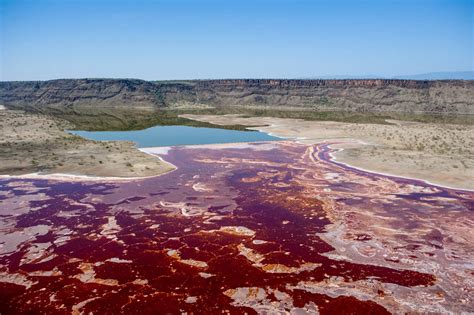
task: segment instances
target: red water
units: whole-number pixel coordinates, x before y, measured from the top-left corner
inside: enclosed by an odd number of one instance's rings
[[[282,310],[315,304],[321,313],[331,314],[338,313],[350,314],[387,313],[387,309],[372,301],[364,301],[352,296],[332,296],[291,288],[304,281],[318,282],[339,277],[348,283],[360,280],[373,280],[407,287],[432,285],[436,280],[432,274],[331,259],[324,255],[334,249],[318,236],[331,223],[323,202],[317,198],[319,188],[308,189],[307,183],[318,183],[342,193],[338,204],[350,206],[350,195],[343,192],[368,189],[358,182],[331,181],[317,176],[321,170],[341,172],[342,166],[327,162],[325,155],[329,149],[325,146],[315,147],[319,155],[310,156],[307,146],[281,143],[268,150],[254,150],[255,145],[245,148],[197,149],[173,148],[163,158],[178,166],[177,170],[166,175],[149,179],[126,182],[92,182],[16,179],[4,179],[0,181],[1,222],[0,239],[5,245],[12,241],[8,236],[17,231],[24,240],[10,250],[4,247],[0,257],[0,314],[64,314],[76,309],[81,312],[99,314],[138,313],[142,314],[191,313],[255,313],[255,309],[235,303],[225,292],[230,289],[251,287],[264,289],[267,295],[263,304],[279,300],[272,293],[275,289],[290,296],[293,305],[279,306]],[[321,264],[317,268],[296,273],[267,273],[238,252],[240,243],[264,256],[259,265],[278,264],[296,268],[305,263]],[[241,235],[218,231],[222,227],[240,226],[254,231],[255,235]],[[472,196],[462,198],[462,192],[443,190],[441,194],[455,196],[457,208],[467,203]],[[85,262],[95,274],[92,280],[81,280]],[[375,187],[380,176],[356,171]],[[182,262],[188,259],[205,262],[207,266],[192,266]],[[370,240],[370,236],[361,231],[353,237],[360,241]],[[27,232],[39,225],[47,225],[46,232]],[[353,203],[370,205],[370,199],[356,199]],[[408,204],[419,195],[411,195],[402,200]],[[103,226],[112,218],[116,219],[109,230]],[[390,179],[398,186],[410,181]],[[179,258],[170,256],[169,250],[179,251]],[[39,243],[42,248],[35,254],[30,251]],[[255,244],[252,240],[265,240],[264,244]],[[27,279],[28,286],[17,279]],[[37,271],[54,273],[40,275]]]

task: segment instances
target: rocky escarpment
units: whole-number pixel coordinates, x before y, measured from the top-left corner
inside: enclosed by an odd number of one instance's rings
[[[428,81],[375,79],[359,80],[274,80],[266,79],[244,80],[207,80],[185,81],[164,81],[154,82],[124,79],[117,80],[109,79],[82,79],[80,80],[58,80],[38,82],[0,82],[0,102],[5,105],[18,107],[33,106],[83,106],[106,107],[165,107],[207,105],[219,107],[234,106],[254,106],[280,109],[291,108],[326,110],[386,111],[439,113],[474,114],[474,81]]]
[[[290,107],[309,108],[321,110],[391,111],[412,112],[447,113],[474,113],[474,81],[430,81],[369,79],[371,80],[215,80],[186,82],[167,84],[160,83],[161,95],[165,95],[165,104],[204,104],[216,106],[262,106],[280,108]]]
[[[160,103],[156,96],[157,86],[153,83],[141,80],[129,79],[63,79],[47,81],[0,82],[0,102],[5,105],[19,107],[39,107],[43,106],[60,107],[84,106],[103,107],[126,107],[130,106],[141,107],[159,106]]]

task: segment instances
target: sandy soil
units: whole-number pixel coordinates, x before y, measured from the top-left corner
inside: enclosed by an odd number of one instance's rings
[[[46,174],[61,173],[82,175],[116,177],[141,177],[158,175],[172,170],[173,166],[152,156],[140,151],[135,148],[134,144],[130,142],[114,141],[101,142],[88,140],[69,134],[63,130],[73,126],[66,122],[47,116],[32,114],[23,113],[25,112],[0,109],[0,174],[15,175],[39,172]]]
[[[262,127],[254,128],[277,136],[298,140],[304,143],[315,143],[326,140],[341,140],[352,143],[338,145],[344,149],[335,155],[336,160],[361,168],[373,171],[407,177],[421,179],[444,186],[474,190],[474,126],[393,121],[386,125],[376,124],[362,124],[321,121],[308,121],[297,119],[288,119],[264,117],[242,117],[238,115],[182,115],[181,117],[223,125],[235,124],[250,125],[266,125]]]

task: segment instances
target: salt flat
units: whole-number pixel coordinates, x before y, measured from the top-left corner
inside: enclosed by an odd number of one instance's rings
[[[426,123],[399,121],[391,121],[392,124],[371,124],[322,121],[310,121],[299,119],[289,119],[270,117],[243,117],[239,115],[188,115],[181,115],[186,118],[209,122],[220,125],[234,124],[251,125],[261,125],[257,129],[279,137],[294,139],[302,143],[314,144],[322,141],[335,140],[351,140],[337,147],[345,149],[334,154],[339,161],[361,168],[378,172],[425,180],[450,187],[469,189],[474,189],[472,178],[474,178],[474,125],[459,125]]]

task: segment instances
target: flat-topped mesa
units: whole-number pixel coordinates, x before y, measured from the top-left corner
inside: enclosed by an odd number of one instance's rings
[[[284,87],[378,87],[391,85],[408,88],[427,88],[438,82],[444,82],[457,83],[462,85],[465,81],[430,81],[408,80],[382,79],[301,79],[303,80],[295,79],[223,79],[221,80],[199,80],[195,82],[201,86],[261,86]]]
[[[397,86],[402,88],[421,89],[429,88],[439,86],[455,86],[462,87],[466,86],[474,87],[474,81],[458,80],[416,80],[394,79],[219,79],[217,80],[201,80],[179,81],[165,81],[157,82],[160,84],[165,83],[175,85],[208,87],[229,86],[244,87],[258,86],[263,87],[265,86],[287,88],[316,87],[338,87],[342,88],[357,87],[380,87]]]
[[[227,80],[206,80],[171,82],[158,82],[160,93],[168,106],[174,105],[201,104],[219,107],[232,106],[253,106],[277,109],[294,108],[324,110],[336,110],[377,112],[382,111],[435,113],[466,114],[474,114],[474,81],[428,81],[379,79],[355,80],[287,80],[265,79],[231,79]]]
[[[60,80],[42,81],[28,81],[0,82],[0,102],[8,106],[22,107],[49,106],[57,107],[70,106],[113,107],[126,107],[130,106],[143,107],[158,106],[158,102],[155,94],[157,88],[153,83],[141,80],[133,79],[58,79]]]
[[[453,80],[431,81],[380,79],[310,80],[272,79],[232,79],[210,80],[168,81],[147,81],[131,79],[72,79],[37,82],[0,82],[0,103],[9,106],[19,107],[34,106],[53,106],[133,107],[150,108],[203,105],[219,107],[234,106],[282,109],[294,108],[324,110],[366,111],[371,112],[387,111],[462,114],[474,114],[474,81]]]

